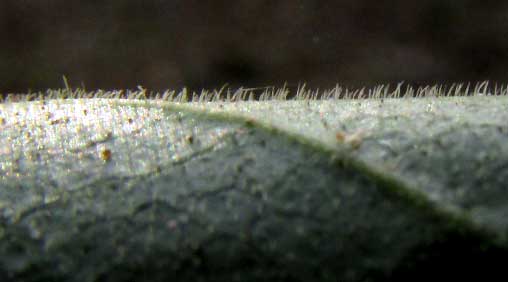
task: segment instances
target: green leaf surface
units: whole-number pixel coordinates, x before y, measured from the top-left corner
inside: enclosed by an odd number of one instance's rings
[[[146,100],[92,99],[56,100],[0,104],[0,278],[4,281],[402,281],[409,280],[424,281],[436,277],[487,277],[501,272],[502,258],[508,256],[506,239],[508,203],[508,98],[504,96],[456,97],[343,100],[310,100],[179,103]]]

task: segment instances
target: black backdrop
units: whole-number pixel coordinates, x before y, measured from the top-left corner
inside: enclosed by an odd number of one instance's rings
[[[306,82],[309,87],[332,88],[337,82],[351,87],[401,81],[417,84],[441,82],[478,81],[487,79],[498,82],[508,82],[506,68],[508,61],[508,1],[441,0],[411,1],[403,0],[381,1],[356,0],[344,1],[288,0],[245,0],[227,1],[173,0],[169,1],[151,0],[70,1],[62,0],[2,0],[0,6],[0,93],[34,91],[63,86],[62,75],[66,75],[72,87],[84,86],[88,89],[132,89],[140,85],[151,90],[176,89],[186,86],[191,89],[215,88],[227,83],[231,86],[280,86],[286,82],[291,86]]]

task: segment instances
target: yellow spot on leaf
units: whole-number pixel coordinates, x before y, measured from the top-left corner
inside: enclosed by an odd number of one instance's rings
[[[109,161],[111,159],[112,155],[112,154],[111,150],[107,149],[102,149],[100,152],[100,158],[104,161]]]

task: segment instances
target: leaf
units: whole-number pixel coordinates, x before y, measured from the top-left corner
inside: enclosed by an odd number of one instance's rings
[[[309,100],[250,102],[176,103],[144,100],[92,99],[56,100],[0,104],[0,211],[0,278],[5,281],[402,281],[408,280],[425,281],[438,275],[447,278],[482,278],[501,273],[502,258],[507,255],[506,228],[508,143],[507,136],[508,101],[506,96],[457,97],[350,100]]]

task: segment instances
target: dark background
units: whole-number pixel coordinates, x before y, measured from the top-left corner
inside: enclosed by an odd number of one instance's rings
[[[62,75],[66,75],[72,87],[85,86],[87,90],[102,89],[135,89],[138,84],[151,90],[176,89],[186,86],[194,91],[203,88],[219,88],[226,82],[232,87],[281,86],[286,82],[290,87],[306,82],[309,87],[331,88],[337,83],[350,87],[402,81],[415,84],[458,82],[473,82],[488,79],[494,82],[507,82],[508,44],[508,1],[444,0],[410,1],[404,0],[382,1],[355,0],[345,1],[291,0],[248,0],[222,1],[174,0],[170,1],[154,0],[67,1],[61,0],[1,0],[0,8],[0,93],[35,91],[63,87]]]

